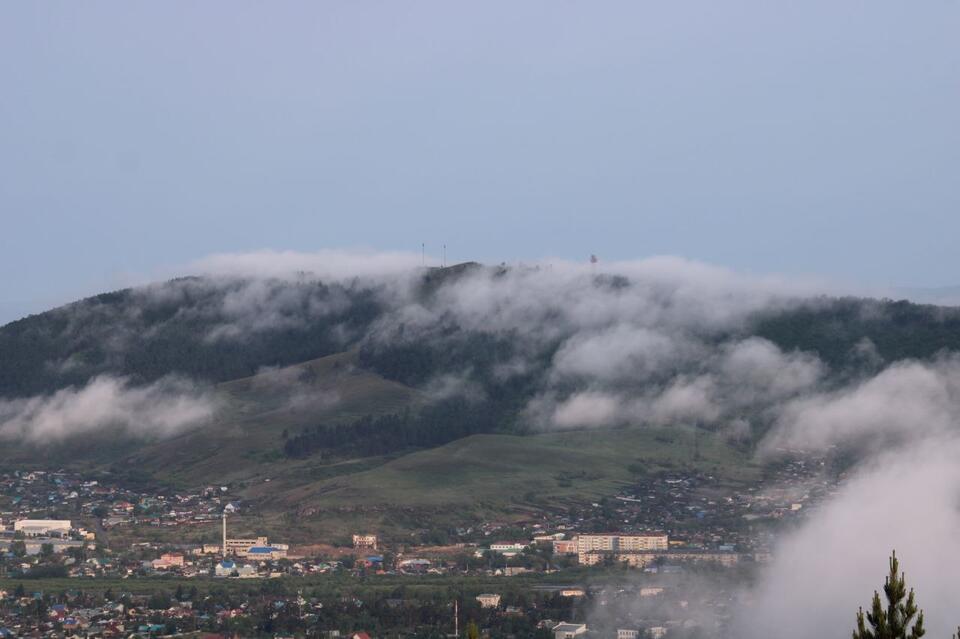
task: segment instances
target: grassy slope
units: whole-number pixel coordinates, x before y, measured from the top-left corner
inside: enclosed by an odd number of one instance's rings
[[[407,387],[354,367],[352,353],[342,353],[252,377],[221,384],[217,389],[226,407],[213,425],[146,447],[126,460],[166,481],[187,486],[203,484],[253,481],[302,467],[310,462],[293,462],[279,455],[284,430],[294,432],[305,426],[325,422],[351,421],[363,415],[395,412],[419,402],[419,393]]]
[[[298,485],[294,477],[280,477],[276,483],[252,487],[250,497],[272,500],[274,508],[300,511],[296,524],[322,535],[341,535],[357,525],[388,532],[440,524],[455,524],[475,517],[521,519],[537,511],[611,495],[631,481],[631,465],[638,464],[649,470],[695,468],[711,472],[729,482],[747,481],[758,477],[758,468],[744,455],[710,433],[698,433],[700,457],[694,460],[694,430],[680,427],[669,429],[638,428],[552,433],[531,436],[477,435],[433,449],[415,452],[362,472]]]

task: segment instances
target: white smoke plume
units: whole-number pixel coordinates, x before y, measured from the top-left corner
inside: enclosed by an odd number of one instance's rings
[[[132,386],[127,379],[110,376],[98,376],[81,388],[68,387],[51,394],[25,398],[0,400],[0,439],[21,441],[31,443],[49,443],[107,428],[118,428],[129,434],[154,438],[166,437],[203,424],[213,418],[217,408],[217,401],[212,397],[181,378],[167,377],[145,386]]]

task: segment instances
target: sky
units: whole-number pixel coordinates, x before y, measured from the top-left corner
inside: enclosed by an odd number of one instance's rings
[[[959,285],[960,183],[960,1],[823,1],[552,2],[168,2],[2,3],[0,11],[0,323],[92,293],[160,277],[212,254],[353,248],[438,253],[446,243],[449,260],[514,261],[548,258],[619,260],[671,254],[751,273],[812,276],[876,287],[937,287]]]

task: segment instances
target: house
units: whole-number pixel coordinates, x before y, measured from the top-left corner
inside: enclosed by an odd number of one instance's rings
[[[484,593],[476,596],[476,599],[480,604],[482,608],[495,608],[499,606],[501,598],[500,594]]]
[[[587,628],[586,624],[577,624],[561,622],[552,629],[554,635],[554,639],[573,639],[576,637],[586,634]]]
[[[424,573],[431,567],[431,563],[429,560],[420,558],[413,558],[404,560],[399,563],[399,567],[402,572],[409,573]]]
[[[577,554],[577,542],[576,538],[571,540],[554,540],[552,543],[553,553],[559,555],[573,555]]]
[[[565,533],[561,532],[556,532],[558,533],[538,535],[533,537],[533,542],[540,544],[549,544],[559,540],[563,540],[565,537]]]
[[[237,568],[235,562],[228,560],[224,560],[215,565],[215,575],[218,577],[228,577],[237,572]]]
[[[257,577],[257,570],[254,566],[247,564],[236,567],[237,576],[241,578],[253,578]]]
[[[376,568],[378,569],[383,567],[384,557],[381,555],[368,555],[358,562],[361,566],[368,568]]]
[[[666,636],[668,628],[661,626],[654,626],[647,629],[648,634],[651,639],[661,639]]]
[[[161,570],[176,567],[184,567],[184,557],[182,554],[170,553],[164,553],[160,558],[152,562],[152,568]]]
[[[367,632],[356,632],[358,633],[353,633],[350,637],[350,639],[371,639]]]

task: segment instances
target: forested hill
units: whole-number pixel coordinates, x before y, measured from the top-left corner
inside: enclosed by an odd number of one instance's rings
[[[903,300],[898,301],[852,298],[822,298],[781,312],[757,314],[751,330],[757,335],[769,339],[785,350],[796,349],[816,353],[820,358],[834,366],[845,366],[864,340],[869,340],[882,360],[888,362],[909,358],[927,359],[941,352],[960,351],[960,308],[916,304]]]
[[[250,376],[262,367],[291,364],[338,352],[355,340],[384,309],[370,288],[317,282],[265,282],[252,289],[250,281],[185,278],[142,289],[130,289],[99,295],[0,327],[0,396],[22,396],[53,391],[66,386],[81,384],[98,375],[107,373],[131,377],[136,382],[149,382],[170,374],[178,374],[215,383]]]
[[[834,372],[876,367],[905,358],[930,358],[946,351],[960,350],[960,310],[904,302],[848,298],[822,298],[746,304],[739,317],[713,322],[711,300],[688,300],[660,283],[637,282],[628,277],[588,275],[583,278],[543,283],[550,273],[513,273],[508,269],[467,264],[447,269],[432,269],[408,278],[323,281],[306,276],[288,279],[188,278],[96,296],[0,327],[0,398],[28,397],[86,383],[98,375],[113,374],[140,385],[173,374],[196,381],[215,383],[249,376],[264,368],[288,365],[352,350],[360,367],[410,386],[430,389],[443,398],[457,393],[497,403],[496,415],[517,414],[538,394],[562,398],[584,388],[609,387],[618,389],[667,384],[670,379],[702,369],[705,349],[757,337],[768,340],[785,352],[810,353]],[[655,344],[611,371],[596,362],[583,363],[592,352],[602,359],[612,340],[623,339],[625,346],[610,349],[614,360],[637,346],[638,334]],[[613,315],[598,320],[579,310],[578,304],[617,309]],[[685,305],[699,305],[696,313],[682,314]],[[689,356],[694,341],[701,354]]]

